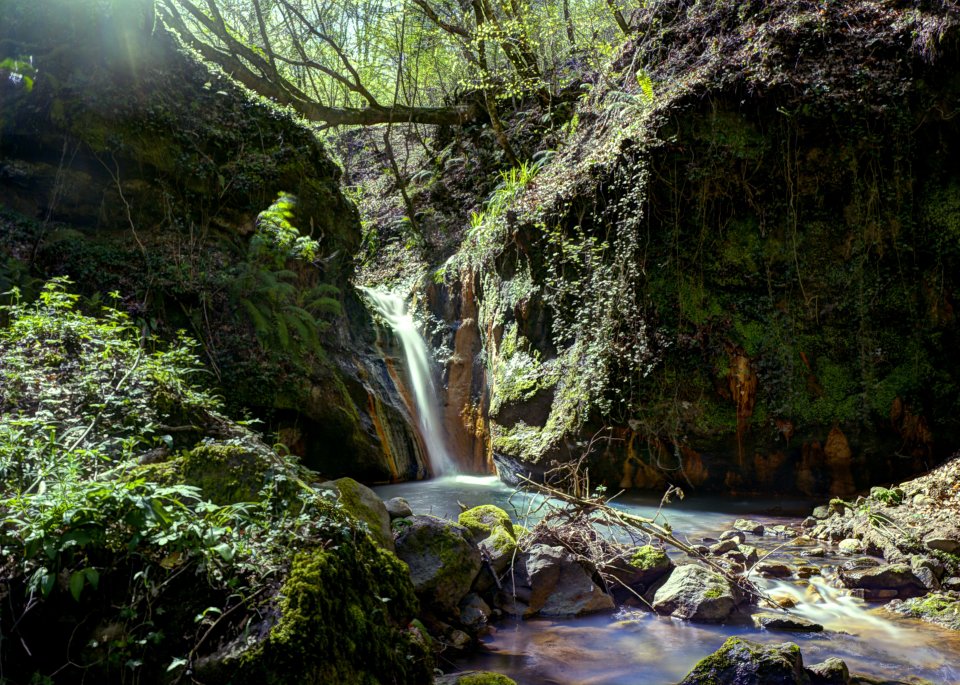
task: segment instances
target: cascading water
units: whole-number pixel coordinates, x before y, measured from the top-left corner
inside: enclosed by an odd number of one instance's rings
[[[433,379],[428,348],[402,298],[394,293],[366,288],[361,288],[379,313],[399,339],[404,353],[411,387],[413,391],[419,425],[434,477],[456,473],[455,464],[446,448],[439,416],[436,390]]]

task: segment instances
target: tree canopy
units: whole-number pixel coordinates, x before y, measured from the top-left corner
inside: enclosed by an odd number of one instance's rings
[[[629,3],[624,0],[158,0],[159,16],[189,45],[259,94],[292,107],[307,118],[328,126],[402,123],[457,125],[475,120],[486,112],[497,128],[496,102],[532,95],[547,105],[586,63],[602,60],[629,29]]]

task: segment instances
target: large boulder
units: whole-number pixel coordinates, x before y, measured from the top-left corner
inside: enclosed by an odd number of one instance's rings
[[[740,599],[739,592],[728,580],[718,573],[697,564],[689,564],[676,568],[667,579],[655,592],[650,601],[652,607],[657,613],[683,619],[702,622],[720,622],[728,618],[736,609]]]
[[[537,544],[521,556],[516,563],[503,592],[498,594],[498,606],[506,612],[529,617],[536,615],[557,616],[578,615],[614,609],[613,599],[594,583],[591,577],[564,547]]]
[[[673,563],[664,551],[651,545],[644,545],[634,549],[615,563],[612,570],[615,576],[624,584],[642,592],[671,571],[674,567]]]
[[[396,519],[393,526],[398,533],[396,539],[396,555],[409,566],[414,587],[421,600],[445,613],[454,614],[460,601],[470,590],[471,586],[481,567],[480,552],[472,542],[466,529],[447,520],[425,515],[418,515],[403,519]]]
[[[495,529],[501,529],[514,537],[513,525],[509,515],[502,509],[493,505],[481,505],[462,512],[458,518],[458,523],[469,531],[474,540],[478,542],[490,536]]]
[[[927,591],[922,581],[908,564],[886,564],[867,568],[859,568],[848,571],[842,568],[838,571],[838,576],[842,584],[847,588],[863,590],[866,598],[878,598],[891,595],[884,594],[892,592],[894,596],[902,598],[916,597],[925,594]]]
[[[764,645],[736,637],[728,639],[716,652],[704,658],[689,672],[679,685],[808,685],[811,679],[804,669],[800,649],[796,644],[788,642],[777,645]]]
[[[391,518],[382,500],[368,487],[350,478],[346,477],[332,481],[328,481],[319,485],[318,489],[333,493],[349,514],[365,523],[373,539],[379,544],[390,551],[394,551],[395,547],[393,536],[391,530]]]

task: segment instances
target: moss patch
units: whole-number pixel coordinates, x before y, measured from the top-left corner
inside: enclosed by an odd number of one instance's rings
[[[458,516],[458,523],[469,531],[474,540],[479,541],[488,537],[497,530],[503,530],[508,537],[515,538],[513,524],[508,514],[503,510],[493,505],[481,505],[463,512]]]

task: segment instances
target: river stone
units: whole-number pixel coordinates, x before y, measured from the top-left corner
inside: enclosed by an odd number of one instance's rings
[[[921,595],[926,593],[926,588],[908,564],[887,564],[873,567],[850,570],[838,569],[838,576],[841,582],[845,587],[873,591],[894,590],[899,597],[912,597]],[[868,591],[870,597],[880,597]]]
[[[414,515],[412,509],[407,501],[401,497],[395,497],[384,501],[384,505],[391,519],[404,518]]]
[[[806,670],[810,678],[811,685],[848,685],[851,681],[851,679],[848,668],[843,660],[835,657],[831,657],[822,662],[807,667]]]
[[[722,575],[697,564],[688,564],[676,568],[659,588],[654,593],[650,604],[657,613],[687,620],[703,622],[719,622],[725,620],[735,611],[739,597],[737,591]]]
[[[760,575],[765,577],[780,578],[784,578],[793,575],[793,568],[787,564],[781,562],[771,561],[765,561],[754,564],[754,570]]]
[[[517,549],[517,543],[514,537],[501,526],[497,526],[493,529],[491,534],[480,542],[478,546],[483,559],[489,563],[490,567],[499,577],[510,565],[515,556]]]
[[[369,488],[348,477],[327,481],[318,486],[318,490],[331,492],[347,512],[356,518],[366,523],[371,536],[379,545],[391,551],[395,550],[394,539],[391,530],[391,517],[382,500]]]
[[[960,548],[960,541],[952,537],[948,537],[944,535],[939,531],[935,531],[925,536],[923,541],[926,547],[933,551],[941,551],[950,554],[955,554]]]
[[[819,505],[813,509],[812,513],[812,517],[819,520],[827,519],[831,514],[829,506],[825,505]]]
[[[510,536],[514,537],[513,525],[509,515],[502,509],[493,505],[481,505],[462,512],[459,516],[458,523],[469,531],[475,542],[479,542],[490,536],[495,528],[499,528],[507,532]]]
[[[860,540],[853,538],[848,538],[839,542],[838,545],[839,552],[843,554],[859,554],[863,552],[863,545]]]
[[[753,622],[756,627],[769,630],[797,632],[822,632],[823,626],[807,619],[801,617],[784,614],[766,612],[763,612],[752,615]]]
[[[738,543],[732,539],[728,539],[710,546],[709,549],[710,553],[714,555],[720,555],[738,549]]]
[[[923,597],[919,597],[906,600],[894,600],[888,604],[886,608],[899,614],[915,618],[951,629],[960,631],[960,592],[933,592]]]
[[[463,625],[473,630],[478,630],[487,624],[490,615],[492,611],[488,604],[476,593],[469,593],[459,602],[460,621]]]
[[[578,615],[614,609],[613,599],[592,581],[590,576],[568,551],[561,546],[534,545],[524,556],[523,569],[527,585],[530,589],[529,608],[526,615],[565,616]]]
[[[398,519],[397,523],[407,522],[397,527],[396,550],[397,556],[409,565],[414,588],[422,601],[450,614],[454,614],[460,600],[470,591],[471,586],[481,567],[480,552],[470,539],[466,529],[449,521],[432,516],[416,515],[405,519]]]
[[[719,650],[701,660],[679,684],[686,685],[809,685],[810,679],[804,669],[800,649],[796,644],[788,642],[777,645],[765,645],[733,636],[726,641]]]
[[[739,519],[733,524],[733,528],[738,531],[747,532],[756,535],[763,535],[765,531],[764,525],[754,520]]]
[[[667,554],[662,550],[651,545],[643,545],[631,550],[613,564],[612,571],[616,578],[625,585],[642,590],[648,587],[671,571],[674,565]]]
[[[434,685],[517,685],[515,681],[504,675],[497,673],[485,671],[466,671],[463,672],[439,676],[433,680]]]
[[[746,538],[745,534],[741,531],[735,530],[728,530],[720,535],[720,541],[733,540],[738,544],[741,544],[745,542]]]

